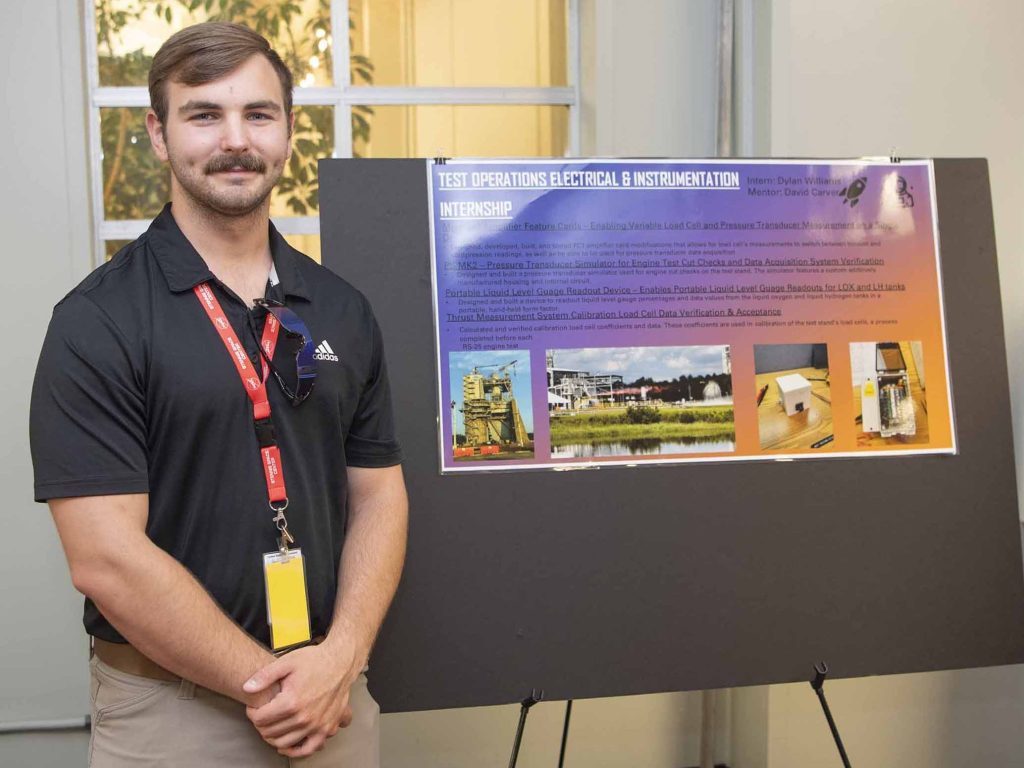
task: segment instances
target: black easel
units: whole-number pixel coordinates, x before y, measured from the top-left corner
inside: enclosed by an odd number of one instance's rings
[[[543,690],[539,691],[533,689],[530,696],[522,701],[519,721],[511,755],[509,764],[509,768],[515,768],[525,726],[526,719],[530,708],[535,704],[543,700],[544,694]]]
[[[535,688],[529,696],[521,702],[520,717],[509,764],[509,768],[515,768],[529,710],[534,705],[543,700],[544,694],[542,689],[539,693]],[[573,702],[570,698],[566,703],[566,708],[559,757],[558,768],[563,768],[565,757]]]
[[[566,708],[561,745],[558,766],[558,768],[563,768],[567,742],[570,721],[573,703],[573,699],[569,699],[566,704]]]
[[[818,697],[845,768],[852,768],[824,694],[823,686],[828,673],[828,665],[824,662],[814,665],[816,675],[810,683]]]

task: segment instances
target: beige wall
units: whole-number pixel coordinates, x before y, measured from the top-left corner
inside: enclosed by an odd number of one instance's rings
[[[582,155],[605,157],[709,157],[715,154],[715,131],[717,2],[713,0],[580,0],[585,34],[582,46]]]
[[[53,306],[71,286],[72,275],[85,275],[92,241],[89,226],[82,90],[78,85],[77,38],[66,39],[61,16],[77,29],[77,3],[52,1],[18,5],[15,12],[5,8],[0,29],[0,47],[8,65],[2,78],[2,97],[8,117],[0,123],[4,184],[0,185],[0,219],[5,236],[3,255],[6,300],[3,375],[0,379],[0,412],[4,426],[4,459],[0,464],[0,487],[4,488],[6,543],[0,562],[0,632],[3,650],[0,665],[0,722],[37,718],[83,716],[87,707],[85,635],[71,632],[82,605],[70,588],[63,555],[46,507],[34,503],[28,441],[28,404],[36,361]],[[0,766],[7,764],[0,745]]]
[[[664,694],[575,701],[566,759],[568,768],[619,768],[637,766],[648,768],[677,768],[698,763],[701,702],[698,694]],[[385,717],[382,729],[382,764],[388,768],[475,768],[507,765],[519,714],[518,705],[391,715]],[[557,765],[565,707],[562,701],[538,704],[530,712],[519,762],[520,768]],[[718,739],[717,753],[720,761],[729,748],[727,722]]]
[[[1024,72],[1024,4],[1016,0],[989,0],[975,3],[958,0],[860,0],[846,4],[809,0],[773,0],[770,147],[775,156],[837,156],[886,155],[989,158],[1010,377],[1018,488],[1024,488],[1024,307],[1020,286],[1024,283],[1024,150],[1024,100],[1021,96],[1021,77]]]
[[[898,154],[906,156],[983,156],[989,158],[1013,404],[1018,480],[1024,480],[1024,317],[1020,287],[1024,278],[1024,185],[1024,151],[1024,109],[1020,81],[1024,68],[1024,5],[1017,0],[968,3],[957,0],[859,0],[855,3],[825,3],[815,0],[773,0],[771,23],[770,148],[774,156],[849,156]],[[1011,667],[836,681],[826,687],[853,765],[911,768],[958,768],[969,765],[1011,766],[1024,762],[1024,730],[1020,727],[1024,688],[1024,667]],[[803,683],[735,692],[733,698],[754,709],[764,701],[765,717],[735,722],[734,739],[755,743],[745,761],[736,760],[732,768],[811,768],[840,764],[823,716],[810,688]]]
[[[1021,703],[1024,699],[1024,675],[1019,667],[1002,667],[979,670],[917,674],[830,682],[826,686],[830,707],[838,724],[852,765],[859,766],[898,766],[902,768],[963,768],[967,766],[1015,767],[1024,763],[1024,736],[1021,732]],[[769,693],[768,756],[763,768],[819,768],[824,765],[840,765],[838,755],[819,705],[808,684],[772,686]],[[738,761],[731,768],[752,768]]]

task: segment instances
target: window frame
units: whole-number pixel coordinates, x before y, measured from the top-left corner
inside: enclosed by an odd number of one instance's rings
[[[332,86],[294,87],[294,106],[330,106],[334,108],[334,158],[352,158],[351,115],[354,106],[489,105],[565,106],[569,108],[567,157],[578,157],[580,149],[580,25],[579,0],[567,0],[567,85],[556,87],[500,87],[354,86],[351,81],[349,34],[334,35],[336,48],[332,60]],[[104,209],[100,110],[108,108],[150,108],[147,87],[100,86],[95,14],[95,0],[82,0],[89,99],[88,132],[93,240],[92,267],[105,261],[105,243],[112,240],[134,240],[149,227],[150,220],[107,220]],[[320,235],[319,216],[273,217],[274,226],[284,235]],[[348,29],[349,0],[331,0],[331,30]]]

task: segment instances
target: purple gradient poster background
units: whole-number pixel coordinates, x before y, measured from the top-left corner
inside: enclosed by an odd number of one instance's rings
[[[595,161],[451,161],[429,167],[442,472],[683,461],[954,452],[931,168],[928,162]],[[859,360],[881,345],[898,345],[907,370],[906,397],[917,409],[916,430],[893,438],[869,431],[868,399],[877,384],[883,412],[888,405],[881,379],[865,382]],[[787,414],[780,369],[764,362],[814,348],[816,361],[792,369],[813,390],[796,413]]]

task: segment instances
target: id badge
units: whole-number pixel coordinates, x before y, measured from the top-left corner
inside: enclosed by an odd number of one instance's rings
[[[267,606],[267,616],[271,634],[272,650],[277,651],[311,640],[311,635],[304,564],[301,548],[265,553],[263,559]]]

